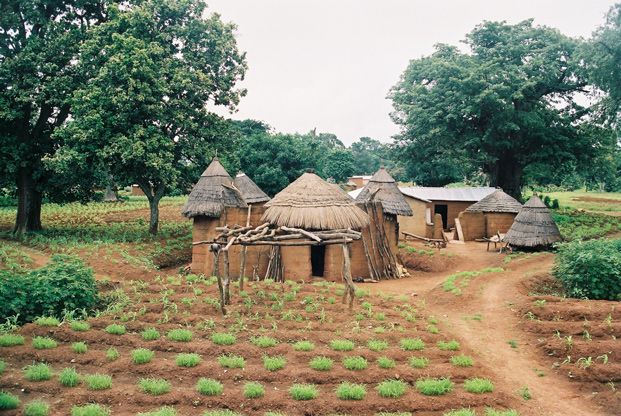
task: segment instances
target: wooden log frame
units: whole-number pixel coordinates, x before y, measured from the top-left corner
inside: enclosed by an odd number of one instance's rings
[[[269,228],[269,223],[265,223],[257,227],[243,226],[236,225],[231,228],[227,225],[215,229],[220,233],[212,240],[208,240],[193,242],[193,245],[210,244],[209,250],[214,256],[214,274],[217,279],[220,301],[221,314],[226,315],[225,305],[230,305],[229,249],[234,245],[242,245],[242,262],[240,272],[244,274],[245,264],[245,254],[244,249],[248,246],[271,246],[271,250],[268,263],[266,277],[271,277],[280,282],[284,282],[284,266],[282,262],[281,247],[288,246],[312,246],[341,244],[343,253],[343,267],[342,276],[346,287],[343,299],[344,304],[348,302],[349,309],[352,309],[355,296],[355,289],[351,273],[351,261],[349,245],[352,241],[362,239],[362,233],[351,229],[323,230],[316,233],[298,228],[283,227]],[[243,289],[243,276],[240,276],[240,290]],[[220,259],[222,259],[222,275],[219,267]]]

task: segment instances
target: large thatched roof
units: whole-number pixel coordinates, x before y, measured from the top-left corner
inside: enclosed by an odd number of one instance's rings
[[[499,189],[485,197],[478,202],[472,205],[465,210],[468,212],[501,213],[517,213],[522,209],[522,204],[514,198]]]
[[[354,201],[347,195],[332,184],[327,183],[314,173],[305,173],[284,189],[264,205],[268,207],[262,219],[275,225],[319,230],[342,229],[350,228],[355,229],[361,229],[369,224],[369,219],[367,214],[355,205]]]
[[[515,247],[537,247],[548,246],[556,242],[561,241],[561,235],[558,228],[552,218],[550,211],[541,200],[537,196],[533,196],[521,209],[515,219],[510,229],[504,238],[504,241]]]
[[[258,203],[265,202],[270,200],[269,196],[259,188],[254,181],[244,173],[240,171],[234,180],[234,184],[236,188],[240,191],[244,199],[247,204],[253,204]]]
[[[382,166],[371,178],[356,198],[356,202],[368,202],[372,200],[380,202],[384,213],[405,216],[412,216],[413,212],[402,193],[399,189],[395,181],[386,170]]]
[[[225,207],[247,207],[240,192],[233,185],[233,180],[221,164],[217,158],[214,158],[193,188],[183,209],[182,214],[189,218],[200,216],[214,217],[218,219]]]

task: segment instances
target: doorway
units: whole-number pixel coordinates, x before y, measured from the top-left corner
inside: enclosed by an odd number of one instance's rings
[[[436,204],[434,207],[434,214],[440,214],[442,218],[442,226],[445,231],[448,227],[448,206],[445,204]]]
[[[325,254],[326,246],[324,245],[317,246],[311,246],[311,257],[312,273],[313,277],[324,277],[325,258]]]

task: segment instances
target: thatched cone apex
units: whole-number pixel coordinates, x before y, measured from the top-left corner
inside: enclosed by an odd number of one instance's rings
[[[251,204],[265,202],[270,200],[269,196],[259,188],[254,181],[243,172],[239,172],[234,180],[234,184],[236,188],[240,191],[244,199],[247,204]]]
[[[233,185],[233,180],[216,157],[212,161],[193,188],[181,213],[188,218],[199,216],[218,218],[226,207],[236,207],[245,208],[247,206],[241,194]]]
[[[515,219],[510,229],[503,240],[512,246],[517,247],[544,247],[560,241],[562,238],[558,228],[552,218],[550,211],[545,205],[537,196],[533,196],[521,209]]]
[[[262,220],[278,226],[284,226],[302,228],[311,230],[356,229],[360,230],[369,224],[369,218],[367,214],[355,205],[352,199],[334,185],[329,184],[314,173],[305,173],[267,202],[265,206],[269,207],[263,215]]]
[[[517,213],[522,209],[522,204],[514,198],[499,189],[488,195],[476,203],[466,209],[467,212],[501,213]]]
[[[405,198],[399,189],[395,181],[386,170],[382,166],[371,178],[367,184],[361,191],[356,198],[356,202],[365,202],[376,201],[381,203],[384,213],[405,216],[412,216],[413,213]]]

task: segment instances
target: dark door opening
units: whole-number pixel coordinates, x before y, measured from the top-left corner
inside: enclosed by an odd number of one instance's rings
[[[445,204],[436,204],[434,207],[434,214],[440,214],[442,218],[442,225],[444,230],[448,229],[448,206]]]
[[[324,277],[325,255],[325,251],[326,247],[324,244],[319,246],[311,246],[311,257],[312,271],[312,275],[316,277]]]

